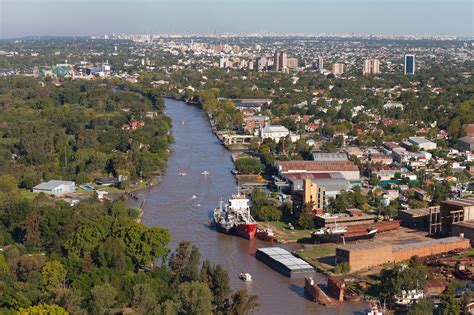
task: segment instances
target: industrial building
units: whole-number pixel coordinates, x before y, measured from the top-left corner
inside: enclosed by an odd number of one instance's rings
[[[452,225],[459,222],[470,221],[474,220],[474,198],[458,198],[460,199],[455,199],[443,201],[440,204],[439,209],[432,207],[433,209],[430,208],[429,227],[429,231],[433,234],[452,235]]]
[[[303,260],[294,256],[290,253],[282,248],[276,247],[268,247],[266,248],[260,248],[256,251],[255,256],[259,260],[263,262],[275,270],[279,272],[285,276],[292,278],[303,278],[307,276],[311,276],[315,275],[315,270],[313,267]]]
[[[429,208],[422,208],[420,209],[403,209],[398,211],[398,220],[400,220],[403,225],[412,228],[416,228],[426,230],[429,225],[429,215],[430,211]]]
[[[370,268],[379,265],[388,263],[399,262],[410,259],[413,256],[424,257],[448,252],[457,249],[470,249],[470,242],[467,238],[453,237],[436,239],[420,242],[416,242],[408,244],[395,245],[379,242],[365,242],[348,244],[336,247],[336,264],[345,262],[350,265],[351,271],[355,271]]]
[[[462,235],[464,238],[469,239],[472,245],[474,245],[474,220],[470,220],[472,221],[468,221],[460,222],[452,224],[452,235],[458,236]]]
[[[305,205],[312,205],[312,210],[318,213],[322,213],[325,206],[325,188],[317,184],[313,183],[311,179],[307,178],[303,180],[303,190],[298,190],[293,193],[292,197],[294,210],[298,212],[302,210]]]
[[[278,171],[280,175],[283,175],[293,173],[341,173],[343,177],[349,181],[360,181],[360,175],[359,168],[353,162],[349,161],[282,161],[277,161],[275,164]]]

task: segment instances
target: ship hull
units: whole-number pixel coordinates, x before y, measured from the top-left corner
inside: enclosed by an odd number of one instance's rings
[[[370,233],[365,232],[367,233],[355,234],[328,234],[318,235],[312,234],[312,238],[315,243],[337,243],[350,242],[360,240],[365,240],[374,238],[376,233]]]
[[[275,241],[275,236],[271,235],[270,235],[266,232],[265,231],[261,232],[257,231],[255,235],[255,237],[261,240],[266,241],[272,242]]]
[[[253,239],[255,236],[258,224],[259,223],[243,223],[237,225],[235,230],[237,235],[246,239]]]

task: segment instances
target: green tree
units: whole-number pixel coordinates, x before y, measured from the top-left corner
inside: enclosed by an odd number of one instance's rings
[[[441,302],[440,306],[441,314],[446,315],[455,315],[460,314],[461,309],[459,304],[456,299],[455,293],[455,289],[454,285],[450,284],[451,285],[448,285],[443,293],[441,298]]]
[[[178,291],[176,295],[176,301],[180,303],[181,307],[179,314],[194,315],[205,315],[210,314],[212,309],[211,297],[211,292],[208,287],[204,283],[198,282],[183,282],[178,287]]]
[[[43,267],[41,272],[43,281],[43,283],[48,291],[50,291],[57,288],[64,287],[66,275],[66,271],[63,266],[59,261],[51,261],[46,263]]]
[[[418,300],[415,306],[409,310],[408,314],[411,315],[420,315],[433,314],[433,306],[432,302],[428,299],[421,299],[419,300]]]
[[[231,298],[231,303],[226,309],[224,313],[230,315],[245,315],[250,313],[259,308],[258,297],[255,295],[250,295],[246,289],[241,289],[233,294]]]
[[[17,315],[67,315],[68,313],[64,309],[59,306],[55,305],[41,304],[36,306],[32,306],[28,308],[22,308],[18,311]]]
[[[117,294],[117,290],[109,283],[106,283],[101,285],[95,285],[91,290],[92,301],[91,302],[91,310],[96,314],[106,314],[111,307],[115,306]]]

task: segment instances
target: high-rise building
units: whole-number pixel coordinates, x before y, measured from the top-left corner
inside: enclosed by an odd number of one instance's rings
[[[287,53],[283,51],[280,54],[280,66],[279,70],[283,70],[288,67],[288,60]]]
[[[298,66],[298,59],[294,57],[292,57],[287,59],[287,67],[291,69],[296,69]]]
[[[258,71],[262,71],[267,65],[267,58],[265,57],[258,57],[256,61],[256,70]]]
[[[280,51],[278,49],[275,51],[274,58],[274,64],[273,62],[275,70],[278,71],[280,68]]]
[[[380,72],[380,61],[377,59],[373,59],[372,62],[372,73],[375,74],[379,74]]]
[[[363,70],[363,74],[365,75],[370,74],[376,74],[380,73],[380,63],[378,59],[368,59],[364,60]]]
[[[319,186],[311,181],[311,179],[307,178],[303,180],[303,205],[309,204],[313,204],[313,209],[324,209],[325,191],[324,187]]]
[[[363,71],[363,75],[370,74],[371,72],[371,61],[370,59],[366,59],[364,60]]]
[[[324,64],[323,57],[321,56],[319,56],[317,61],[318,69],[319,70],[325,69],[324,68]]]
[[[332,66],[332,73],[335,75],[340,75],[344,73],[344,64],[342,63],[334,63]]]
[[[407,75],[414,75],[415,73],[415,55],[413,54],[407,54],[405,55],[404,68],[404,74]]]

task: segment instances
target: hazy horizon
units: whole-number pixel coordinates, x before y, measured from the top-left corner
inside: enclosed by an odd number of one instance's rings
[[[12,38],[32,36],[86,36],[119,33],[165,34],[176,33],[242,33],[257,32],[284,33],[381,34],[410,35],[448,35],[473,36],[473,5],[471,0],[292,0],[173,0],[134,0],[0,0],[0,38]]]

